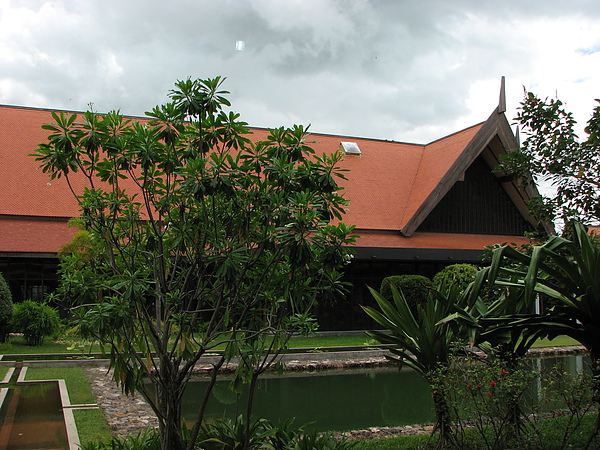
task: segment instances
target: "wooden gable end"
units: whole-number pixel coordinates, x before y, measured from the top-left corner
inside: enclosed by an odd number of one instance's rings
[[[479,155],[467,170],[462,178],[456,182],[453,186],[419,226],[417,231],[428,232],[510,235],[521,236],[527,231],[533,231],[533,227],[523,216],[502,185],[500,179],[493,174],[483,155]]]

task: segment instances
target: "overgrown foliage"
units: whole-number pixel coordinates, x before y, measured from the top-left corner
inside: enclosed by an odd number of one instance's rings
[[[540,380],[539,373],[532,367],[531,362],[522,360],[511,369],[507,370],[504,362],[496,358],[471,355],[466,358],[454,358],[448,371],[436,373],[434,377],[434,388],[440,390],[447,400],[455,428],[455,437],[458,448],[467,448],[473,433],[466,433],[469,429],[474,430],[482,444],[478,447],[488,449],[520,448],[527,444],[525,436],[533,433],[534,429],[522,427],[521,421],[515,421],[512,415],[514,403],[523,406],[520,411],[533,412],[532,401],[534,383]]]
[[[113,436],[111,440],[107,443],[96,441],[91,441],[81,444],[80,449],[83,450],[160,450],[160,435],[155,429],[147,428],[138,432],[138,433],[126,436]]]
[[[13,313],[13,308],[12,295],[8,284],[0,272],[0,342],[5,342],[10,331],[10,325]]]
[[[356,447],[357,442],[351,442],[344,439],[339,440],[327,433],[305,432],[303,426],[294,426],[292,419],[282,424],[275,424],[265,419],[258,419],[247,426],[244,416],[239,416],[236,420],[226,419],[218,419],[202,425],[198,439],[199,448],[206,450],[256,450],[260,449],[283,450],[349,450]],[[152,450],[160,448],[159,434],[154,429],[148,428],[135,435],[113,437],[108,444],[91,442],[81,446],[82,450]],[[184,440],[190,439],[189,430],[183,428],[182,433]]]
[[[23,333],[27,345],[34,346],[38,346],[43,343],[44,337],[54,335],[59,331],[60,323],[58,312],[53,308],[46,304],[30,300],[25,301],[14,305],[14,312],[11,323],[11,327],[14,332]]]
[[[520,177],[525,182],[534,181],[538,183],[544,180],[550,182],[555,189],[556,193],[537,198],[532,205],[533,211],[543,218],[560,219],[567,223],[573,220],[599,222],[600,218],[600,105],[595,107],[585,129],[586,137],[582,139],[575,133],[576,122],[571,113],[566,111],[562,102],[557,99],[541,99],[529,91],[522,102],[516,119],[527,136],[520,150],[501,157],[501,163],[497,170]]]
[[[186,447],[180,432],[182,395],[193,368],[202,355],[224,342],[227,350],[214,366],[209,387],[201,402],[187,448],[192,449],[202,425],[205,407],[221,366],[235,357],[242,358],[231,385],[236,392],[249,383],[250,399],[259,375],[276,361],[292,331],[312,328],[309,311],[317,300],[338,296],[345,288],[339,270],[347,260],[352,228],[342,223],[330,225],[330,219],[341,219],[346,204],[336,180],[344,175],[337,165],[343,155],[337,152],[317,156],[308,144],[306,128],[299,126],[269,130],[266,140],[251,143],[246,122],[239,121],[239,114],[223,110],[231,106],[222,87],[223,78],[178,81],[169,95],[170,102],[150,110],[147,120],[131,120],[114,111],[102,116],[91,111],[81,115],[53,113],[54,123],[43,126],[51,134],[34,155],[50,178],[65,178],[81,208],[81,225],[87,233],[85,247],[72,246],[63,254],[61,295],[74,303],[75,320],[84,337],[101,342],[109,352],[115,379],[126,392],[140,391],[158,416],[162,449],[177,450]],[[245,411],[249,418],[253,407],[250,400]],[[156,401],[147,389],[157,390]],[[153,383],[142,382],[145,376]]]

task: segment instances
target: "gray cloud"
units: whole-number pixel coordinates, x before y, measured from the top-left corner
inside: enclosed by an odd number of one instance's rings
[[[329,0],[280,1],[276,0],[175,1],[149,0],[113,0],[80,2],[31,0],[0,4],[0,103],[84,110],[90,101],[98,111],[121,109],[124,113],[139,115],[164,99],[176,78],[226,76],[234,108],[253,126],[276,126],[311,122],[315,131],[403,140],[405,135],[423,142],[440,137],[431,133],[449,132],[471,124],[472,105],[467,102],[475,85],[495,80],[494,90],[483,106],[486,112],[493,109],[501,74],[529,86],[538,83],[540,43],[533,40],[528,28],[548,24],[541,32],[553,36],[565,19],[589,24],[600,16],[600,1],[495,2],[429,0],[425,1]],[[600,41],[592,37],[577,44],[581,55],[593,57]],[[245,51],[235,51],[236,40],[246,41]],[[595,74],[580,73],[577,79],[593,81]],[[570,57],[557,49],[557,59]],[[475,121],[486,119],[485,113]]]

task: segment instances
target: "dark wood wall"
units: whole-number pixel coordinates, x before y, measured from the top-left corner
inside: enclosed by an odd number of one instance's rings
[[[14,302],[19,302],[30,299],[35,300],[42,300],[45,295],[55,290],[58,284],[58,277],[57,273],[59,258],[10,257],[4,257],[0,256],[0,271],[10,287]]]
[[[533,231],[531,224],[525,220],[483,158],[479,156],[465,173],[464,181],[458,181],[450,190],[419,227],[417,231],[453,233],[482,234],[517,235],[521,236],[527,231]]]
[[[448,265],[464,261],[407,261],[391,260],[385,261],[356,259],[345,269],[344,280],[351,283],[348,295],[332,304],[320,304],[315,311],[319,324],[319,329],[323,331],[356,330],[364,330],[378,328],[377,324],[362,310],[361,306],[369,306],[378,307],[368,288],[371,287],[379,291],[383,279],[389,276],[407,274],[420,274],[431,278],[438,272]]]

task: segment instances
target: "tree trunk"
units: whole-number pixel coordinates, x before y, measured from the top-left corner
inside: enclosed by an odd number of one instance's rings
[[[253,402],[256,389],[257,381],[259,376],[259,372],[254,372],[252,376],[249,388],[248,396],[248,400],[246,412],[246,429],[243,450],[247,450],[249,444],[250,436],[250,432],[252,421],[252,416]]]
[[[200,428],[203,422],[204,415],[207,405],[210,394],[215,386],[219,371],[225,361],[225,357],[221,357],[218,362],[214,364],[210,379],[199,408],[194,426],[192,428],[190,436],[190,440],[188,443],[187,450],[192,450],[195,446],[196,441],[199,433]]]
[[[182,395],[184,388],[175,380],[168,380],[164,386],[157,385],[157,405],[160,412],[159,423],[162,450],[185,450],[186,446],[181,434],[182,419],[181,410]]]
[[[455,442],[454,436],[452,428],[452,423],[450,413],[450,409],[443,394],[437,390],[433,389],[432,393],[436,417],[436,421],[432,435],[437,431],[440,435],[438,443],[438,448],[446,448],[452,446]]]

